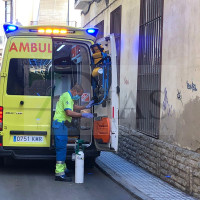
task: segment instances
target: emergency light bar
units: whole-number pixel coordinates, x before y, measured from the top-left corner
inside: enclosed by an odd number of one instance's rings
[[[56,29],[48,28],[42,28],[38,29],[29,29],[29,32],[35,32],[47,34],[65,34],[69,33],[71,34],[75,33],[75,31],[71,31],[66,29],[62,29],[54,28]],[[8,33],[13,32],[17,30],[18,30],[18,26],[9,24],[5,24],[3,25],[5,33]]]
[[[33,30],[32,29],[29,31],[34,32],[35,32],[47,34],[64,34],[71,33],[75,33],[75,31],[70,31],[66,29],[53,29],[49,28],[45,29],[41,28],[43,29],[39,29]]]
[[[86,29],[86,32],[91,35],[95,37],[96,37],[97,33],[98,33],[98,29],[92,28],[88,28],[90,29]]]
[[[85,28],[80,28],[65,26],[46,25],[42,26],[41,25],[35,26],[19,26],[11,24],[4,24],[3,27],[7,38],[8,38],[12,36],[26,36],[24,35],[31,36],[35,35],[42,36],[50,36],[71,37],[85,39],[90,39],[94,41],[95,41],[98,31],[98,28],[91,28],[83,29]]]
[[[18,27],[14,25],[4,24],[3,26],[5,33],[9,33],[17,30],[18,28]]]

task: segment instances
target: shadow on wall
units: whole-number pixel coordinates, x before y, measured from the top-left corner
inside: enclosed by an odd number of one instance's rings
[[[175,138],[177,145],[190,150],[200,153],[200,98],[198,97],[197,97],[193,100],[192,100],[184,106],[184,111],[176,121],[176,134]]]
[[[135,107],[136,103],[136,99],[132,91],[128,94],[128,97],[123,99],[123,103],[121,100],[120,104],[124,106],[121,107],[120,105],[119,123],[121,125],[125,126],[130,129],[135,129],[136,127],[136,109]],[[128,107],[128,105],[132,105],[132,107]]]

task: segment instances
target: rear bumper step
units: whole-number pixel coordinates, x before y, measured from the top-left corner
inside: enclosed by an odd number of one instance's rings
[[[54,149],[48,149],[50,148],[42,149],[27,149],[29,148],[8,149],[8,147],[7,146],[5,150],[3,147],[0,147],[0,157],[11,157],[15,159],[35,160],[55,160],[56,158],[56,154]],[[96,157],[97,157],[101,154],[99,152],[94,149],[85,149],[85,158]],[[67,155],[66,160],[71,160],[72,158],[72,153],[74,153],[74,149],[68,149],[67,151]]]

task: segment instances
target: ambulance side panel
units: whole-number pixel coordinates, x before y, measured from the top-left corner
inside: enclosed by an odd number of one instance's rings
[[[52,49],[52,41],[50,37],[40,37],[12,37],[8,39],[4,59],[2,71],[4,74],[3,80],[5,81],[2,89],[2,81],[0,87],[1,92],[3,88],[3,98],[0,98],[0,103],[3,107],[3,146],[16,147],[50,147],[51,123],[51,71]]]
[[[2,69],[1,71],[2,67],[0,64],[0,106],[2,106],[2,102],[3,92],[3,86],[4,78],[2,73]],[[3,66],[3,63],[2,64]],[[0,131],[0,133],[1,133],[1,132]]]

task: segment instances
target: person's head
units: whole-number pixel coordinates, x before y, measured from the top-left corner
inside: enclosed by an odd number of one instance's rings
[[[70,91],[71,91],[73,101],[74,100],[79,100],[82,95],[84,91],[81,85],[79,84],[75,84],[77,85],[74,85]]]

